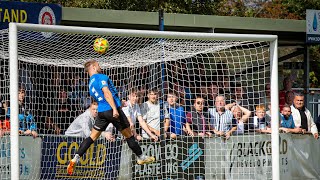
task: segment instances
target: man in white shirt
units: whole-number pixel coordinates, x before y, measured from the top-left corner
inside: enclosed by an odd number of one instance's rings
[[[210,124],[211,124],[210,129],[217,135],[226,137],[226,139],[229,139],[232,134],[237,130],[237,123],[235,118],[233,118],[233,115],[231,111],[225,108],[225,97],[220,95],[216,97],[215,102],[215,108],[209,108],[208,111],[211,117]]]
[[[319,139],[318,130],[309,110],[304,106],[304,97],[302,94],[296,93],[294,97],[293,105],[291,105],[291,109],[294,122],[295,126],[300,128],[303,129],[303,133],[306,132],[311,132],[313,135],[315,139]]]
[[[143,118],[151,131],[159,137],[160,135],[160,105],[158,99],[158,91],[155,89],[152,89],[148,90],[148,101],[147,101],[141,105],[141,113]],[[142,133],[142,137],[145,138],[150,138],[147,133],[143,130]]]
[[[148,127],[148,126],[144,120],[143,120],[139,105],[137,104],[138,100],[137,92],[136,90],[132,90],[129,95],[128,98],[129,99],[126,104],[127,106],[122,108],[122,109],[128,120],[130,124],[130,127],[134,135],[138,141],[142,140],[142,137],[138,134],[137,133],[135,128],[136,120],[137,118],[138,120],[140,125],[144,131],[144,133],[145,131],[150,138],[157,142],[158,138],[155,134],[152,133]]]

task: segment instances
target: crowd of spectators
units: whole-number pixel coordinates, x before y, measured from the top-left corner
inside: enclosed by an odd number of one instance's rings
[[[133,70],[129,68],[125,69],[110,69],[105,72],[113,80],[119,92],[119,96],[122,100],[122,108],[130,123],[130,127],[137,140],[147,139],[158,140],[163,132],[166,138],[176,138],[180,136],[196,136],[209,137],[220,136],[227,139],[232,136],[250,133],[271,133],[270,90],[270,84],[266,82],[263,88],[259,87],[252,94],[240,81],[238,82],[224,70],[208,73],[205,64],[201,63],[196,64],[197,68],[192,68],[192,71],[188,70],[186,62],[181,61],[167,64],[165,75],[163,83],[158,83],[159,77],[156,81],[154,76],[150,76],[150,67],[144,67]],[[19,111],[20,133],[36,137],[40,134],[51,134],[87,137],[96,116],[96,106],[89,96],[87,89],[87,78],[81,69],[68,70],[68,73],[63,73],[63,68],[51,72],[49,66],[41,70],[24,76],[29,76],[34,85],[30,96],[35,96],[39,98],[31,97],[25,102],[26,90],[22,81],[19,91]],[[304,104],[304,96],[292,90],[292,83],[288,77],[283,80],[283,88],[279,93],[280,131],[287,133],[309,133],[318,138],[317,124]],[[10,110],[9,101],[5,101],[0,94],[0,132],[1,136],[9,132]],[[109,125],[104,135],[107,140],[114,141],[117,136],[113,126]],[[223,64],[216,67],[227,68]]]

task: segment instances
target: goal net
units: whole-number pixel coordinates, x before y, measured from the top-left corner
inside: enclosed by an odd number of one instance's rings
[[[270,92],[265,90],[270,84],[270,64],[272,60],[270,43],[277,38],[273,36],[262,36],[192,33],[162,32],[51,26],[23,25],[19,24],[17,34],[18,82],[10,82],[10,74],[15,69],[10,69],[9,62],[9,46],[8,29],[1,32],[1,46],[0,91],[2,116],[1,121],[2,126],[12,123],[15,114],[10,115],[13,95],[9,94],[9,83],[18,84],[19,95],[17,100],[19,109],[18,115],[19,137],[18,162],[10,156],[10,142],[10,129],[1,137],[0,158],[0,179],[10,179],[14,161],[19,163],[20,179],[262,179],[272,179],[271,136],[257,133],[257,127],[255,106],[261,105],[267,111],[270,104]],[[150,155],[156,157],[156,162],[148,165],[136,165],[136,158],[121,135],[113,129],[109,129],[115,137],[115,142],[110,142],[103,136],[92,145],[81,159],[73,176],[67,175],[66,166],[85,137],[66,136],[65,133],[69,126],[78,116],[86,111],[92,102],[88,92],[88,77],[83,68],[83,64],[90,59],[98,60],[104,73],[108,75],[116,87],[123,106],[128,109],[136,102],[141,111],[132,117],[141,117],[159,138],[158,142],[152,142],[137,119],[133,119],[137,136],[141,136],[140,144],[145,155]],[[107,38],[111,48],[102,56],[93,50],[93,41],[99,37]],[[29,130],[38,132],[37,138],[24,134]],[[137,101],[131,101],[130,94],[136,91]],[[251,117],[242,120],[246,113]]]

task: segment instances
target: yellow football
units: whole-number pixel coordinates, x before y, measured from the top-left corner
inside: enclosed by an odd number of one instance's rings
[[[94,49],[97,53],[102,54],[106,53],[108,51],[109,47],[109,43],[107,39],[103,38],[99,38],[95,39],[93,46]]]

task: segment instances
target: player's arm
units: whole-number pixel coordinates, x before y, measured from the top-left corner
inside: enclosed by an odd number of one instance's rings
[[[117,112],[117,108],[115,104],[114,99],[112,95],[112,94],[107,86],[104,86],[102,89],[102,90],[104,94],[104,96],[106,100],[109,104],[113,110],[113,115],[114,117],[118,117],[119,115],[118,110]]]

